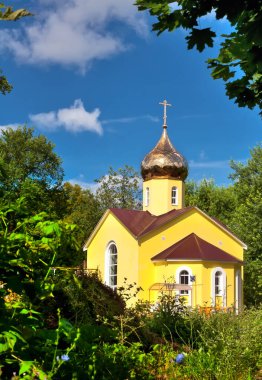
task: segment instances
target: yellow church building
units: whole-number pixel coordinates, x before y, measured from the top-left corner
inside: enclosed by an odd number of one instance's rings
[[[217,306],[225,308],[234,307],[237,311],[243,304],[242,284],[243,280],[243,250],[247,246],[223,224],[205,213],[196,207],[185,207],[184,201],[185,187],[185,182],[188,172],[188,166],[186,160],[174,147],[170,141],[167,133],[166,112],[167,101],[164,101],[164,119],[162,136],[152,151],[146,155],[141,165],[141,172],[143,180],[143,211],[111,208],[107,210],[85,244],[84,249],[87,253],[87,269],[97,269],[103,282],[114,289],[124,284],[126,278],[128,283],[135,283],[143,289],[138,295],[139,299],[155,303],[162,292],[184,297],[187,305],[194,307],[203,306]]]

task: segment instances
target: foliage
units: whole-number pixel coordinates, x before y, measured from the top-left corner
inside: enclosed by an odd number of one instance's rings
[[[246,305],[259,305],[262,301],[262,243],[261,239],[262,223],[262,146],[258,144],[251,152],[251,157],[246,164],[232,162],[231,166],[234,171],[231,177],[234,181],[234,192],[237,198],[237,206],[232,218],[230,225],[236,234],[247,244],[248,248],[245,254],[245,298]]]
[[[46,139],[44,135],[34,136],[34,129],[23,126],[15,130],[10,128],[2,131],[2,135],[0,141],[1,165],[2,182],[3,186],[15,190],[20,187],[20,183],[22,183],[28,178],[32,179],[38,182],[43,183],[48,187],[55,186],[60,186],[63,178],[63,171],[61,168],[61,160],[53,151],[54,145]],[[4,172],[7,176],[2,176]]]
[[[186,359],[185,366],[181,367],[181,375],[186,376],[190,379],[222,379],[251,379],[250,375],[255,373],[261,366],[261,359],[262,339],[260,326],[262,322],[262,308],[256,310],[254,309],[246,310],[237,316],[231,313],[218,312],[204,318],[201,329],[198,333],[198,344],[199,348],[190,352]]]
[[[56,329],[48,329],[47,314],[44,305],[44,300],[52,299],[53,295],[54,285],[50,278],[51,269],[63,256],[65,247],[73,249],[78,248],[71,233],[75,227],[58,221],[49,221],[45,213],[38,214],[33,216],[28,215],[22,199],[18,199],[14,204],[1,207],[0,218],[0,270],[1,274],[0,295],[0,340],[1,368],[4,378],[10,378],[14,372],[21,374],[25,372],[24,378],[51,378],[63,363],[56,360],[56,356],[60,354],[68,354],[74,347],[79,335],[78,330],[67,321],[60,317],[59,309],[55,311],[56,317]]]
[[[232,214],[235,210],[237,203],[237,199],[234,190],[232,186],[226,187],[222,187],[216,186],[214,180],[210,180],[204,179],[200,183],[196,183],[192,181],[186,183],[186,191],[185,198],[186,206],[196,206],[206,213],[210,216],[218,219],[225,224],[229,224],[232,218]]]
[[[2,203],[15,201],[18,197],[24,197],[27,204],[28,211],[36,212],[45,211],[50,213],[59,210],[62,194],[61,187],[63,176],[63,170],[61,166],[61,160],[54,151],[54,145],[49,141],[43,135],[35,136],[33,128],[27,128],[24,126],[15,130],[10,128],[3,130],[0,140],[0,194]]]
[[[65,215],[64,220],[69,223],[77,224],[78,228],[78,232],[77,237],[79,241],[83,244],[95,227],[99,220],[102,215],[101,208],[100,204],[94,194],[88,189],[83,189],[78,185],[71,185],[68,181],[63,185],[63,189],[65,198]]]
[[[192,311],[185,305],[183,297],[175,296],[170,292],[163,292],[159,298],[153,310],[152,310],[142,317],[144,324],[141,330],[141,335],[147,339],[151,340],[151,344],[157,342],[157,337],[161,337],[163,342],[169,341],[173,343],[174,347],[179,347],[180,345],[184,345],[193,349],[197,346],[197,336],[203,322],[203,316],[197,311]]]
[[[118,341],[114,342],[93,345],[91,358],[93,363],[89,367],[89,378],[98,379],[124,379],[128,378],[143,379],[190,379],[194,380],[253,379],[255,374],[261,367],[261,337],[262,308],[245,310],[239,315],[217,311],[208,315],[196,310],[190,310],[174,302],[174,297],[162,296],[156,310],[149,309],[147,305],[139,305],[133,310],[133,314],[128,309],[122,317],[122,324],[115,324],[115,329],[118,325],[119,332],[115,336]],[[152,333],[152,329],[158,332],[158,343],[154,343],[150,346],[144,344],[143,335],[146,329]],[[127,333],[136,326],[137,340],[133,340],[136,335]],[[177,357],[185,358],[181,364]],[[121,332],[124,325],[124,334]]]
[[[93,348],[93,363],[89,367],[88,378],[96,380],[111,380],[115,379],[122,380],[126,379],[149,380],[173,378],[174,369],[172,361],[174,354],[170,345],[155,345],[150,352],[145,353],[141,344],[137,343],[127,346],[120,343],[109,344],[105,344],[99,347],[95,346]]]
[[[121,168],[116,171],[111,167],[109,169],[108,174],[95,181],[99,184],[99,186],[96,192],[96,196],[101,206],[101,209],[104,211],[109,208],[118,208],[137,209],[141,208],[141,191],[139,187],[139,178],[138,174],[132,167],[125,165],[124,168]]]
[[[53,276],[53,281],[55,285],[54,292],[53,291],[54,297],[52,301],[54,308],[60,307],[59,308],[63,317],[67,318],[72,323],[78,326],[90,324],[94,324],[99,316],[102,316],[108,320],[112,319],[113,317],[124,313],[125,303],[121,296],[109,287],[103,284],[100,280],[96,272],[85,274],[83,271],[79,270],[75,273],[71,271],[61,270],[58,269]]]
[[[15,21],[23,17],[32,15],[30,12],[25,9],[23,9],[13,10],[13,8],[9,6],[7,6],[2,3],[0,3],[0,21]],[[3,75],[2,76],[2,71],[0,68],[0,92],[4,95],[12,90],[13,86],[8,82],[7,78]]]
[[[9,6],[6,6],[2,3],[0,3],[0,20],[3,21],[3,20],[8,21],[15,21],[23,17],[32,15],[30,12],[25,9],[23,9],[13,10],[13,8]]]
[[[0,68],[0,92],[4,95],[6,95],[6,93],[10,93],[13,88],[13,86],[8,82],[7,78],[3,75],[2,76],[2,71]]]
[[[221,35],[219,41],[223,36],[218,57],[208,60],[208,67],[212,69],[212,77],[215,79],[222,79],[225,83],[226,93],[230,99],[234,99],[238,106],[242,107],[246,106],[252,109],[257,106],[262,110],[262,43],[261,34],[262,6],[261,2],[254,0],[248,0],[240,2],[236,0],[232,2],[209,0],[177,0],[175,8],[172,0],[136,0],[136,4],[140,11],[149,10],[151,15],[157,17],[157,21],[153,26],[153,30],[159,34],[165,31],[172,31],[179,28],[182,28],[189,32],[186,37],[188,49],[196,48],[201,52],[207,47],[212,47],[217,36],[215,32],[210,27],[204,28],[201,25],[203,17],[211,13],[215,15],[216,20],[220,20],[225,17],[232,26],[233,30],[229,35]]]
[[[246,244],[248,248],[244,253],[244,293],[245,303],[247,306],[258,305],[262,302],[262,246],[261,242],[262,220],[262,149],[261,145],[257,145],[251,152],[251,156],[246,164],[231,161],[231,167],[233,172],[230,176],[234,183],[226,188],[216,186],[213,180],[203,180],[198,184],[192,181],[186,183],[186,205],[194,205],[198,207],[209,215],[218,219],[225,224]]]

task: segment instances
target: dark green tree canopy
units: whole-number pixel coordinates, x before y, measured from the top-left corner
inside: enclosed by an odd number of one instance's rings
[[[136,4],[140,11],[149,10],[150,14],[157,18],[157,22],[153,24],[153,30],[159,34],[165,31],[173,31],[179,28],[185,29],[188,33],[186,37],[188,49],[195,47],[201,52],[207,47],[213,46],[216,33],[210,28],[202,28],[200,23],[201,17],[213,12],[217,20],[219,20],[225,17],[230,23],[233,28],[232,34],[219,36],[223,38],[220,47],[220,51],[217,57],[208,60],[208,67],[212,69],[212,77],[215,79],[223,79],[225,83],[226,93],[230,99],[234,99],[238,106],[242,107],[246,106],[251,109],[257,106],[262,110],[262,2],[257,0],[234,0],[230,1],[206,0],[178,0],[175,7],[170,5],[175,3],[170,0],[136,0]]]
[[[13,202],[19,197],[24,197],[27,201],[27,206],[33,213],[43,211],[45,211],[59,215],[62,202],[62,190],[63,170],[61,164],[61,160],[54,151],[54,145],[42,135],[35,136],[33,129],[24,126],[15,130],[10,128],[2,131],[0,138],[0,190],[1,202]]]
[[[99,220],[102,215],[102,212],[99,201],[98,201],[93,193],[88,189],[82,189],[78,184],[73,185],[67,182],[63,185],[63,189],[65,198],[65,210],[66,210],[64,219],[66,222],[76,224],[78,227],[77,238],[81,246],[91,233],[95,227]]]
[[[231,227],[242,240],[246,243],[248,248],[245,254],[245,301],[247,305],[259,305],[262,301],[262,146],[258,144],[251,152],[251,156],[246,164],[233,162],[232,161],[231,166],[234,171],[231,177],[234,181],[234,191],[237,197],[237,206],[235,212],[232,216]]]
[[[204,179],[199,183],[192,181],[188,181],[186,184],[186,191],[185,198],[186,206],[196,206],[206,213],[210,216],[218,219],[225,224],[229,225],[230,223],[237,204],[237,198],[233,188],[233,186],[225,187],[221,187],[216,185],[213,179],[208,180]]]
[[[23,126],[16,129],[12,129],[10,128],[3,130],[0,139],[0,181],[1,185],[14,190],[21,187],[21,185],[27,178],[43,184],[48,188],[60,186],[63,178],[63,170],[61,166],[61,160],[53,150],[55,145],[47,140],[45,136],[41,135],[37,136],[34,135],[34,129]]]

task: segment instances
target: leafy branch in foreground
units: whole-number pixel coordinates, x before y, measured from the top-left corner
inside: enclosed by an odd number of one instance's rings
[[[13,7],[0,3],[0,21],[15,21],[24,17],[33,15],[30,12],[25,9],[21,9],[13,10]],[[0,68],[0,93],[5,94],[10,92],[13,88],[13,87],[8,81],[6,77],[7,76],[2,75],[2,71]]]
[[[0,20],[11,21],[15,21],[23,17],[32,15],[32,13],[31,13],[25,9],[21,9],[13,10],[13,7],[9,6],[4,5],[6,4],[0,3]]]
[[[157,22],[153,24],[153,30],[160,34],[165,31],[173,31],[180,28],[184,29],[189,32],[186,37],[188,49],[195,48],[201,52],[208,47],[213,47],[216,36],[216,34],[210,27],[206,28],[201,27],[202,18],[212,13],[217,21],[226,18],[232,26],[232,33],[225,35],[221,35],[222,39],[218,56],[215,58],[208,59],[208,67],[212,69],[211,76],[215,79],[222,79],[225,83],[226,93],[229,98],[235,100],[239,107],[247,107],[252,109],[257,105],[262,111],[262,43],[261,34],[262,12],[262,3],[255,0],[248,0],[242,1],[234,0],[229,2],[212,0],[179,0],[175,3],[171,0],[135,0],[139,11],[149,10],[150,14],[157,18]]]

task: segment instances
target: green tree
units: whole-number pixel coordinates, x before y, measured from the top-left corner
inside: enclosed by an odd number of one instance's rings
[[[33,128],[27,128],[24,126],[14,130],[10,128],[2,131],[0,139],[0,190],[1,202],[13,201],[22,196],[27,200],[28,207],[32,212],[49,211],[61,208],[62,187],[63,171],[61,165],[61,160],[54,151],[54,145],[49,141],[43,135],[35,136]]]
[[[219,39],[220,43],[220,50],[217,57],[208,60],[208,67],[212,69],[212,77],[215,79],[222,79],[225,83],[226,93],[230,99],[234,99],[238,106],[242,107],[246,106],[252,109],[257,105],[262,110],[262,41],[261,34],[262,12],[262,5],[261,1],[254,0],[232,1],[202,0],[177,0],[175,8],[172,0],[136,0],[136,4],[140,11],[149,10],[150,14],[157,18],[157,22],[153,24],[153,30],[159,34],[165,31],[172,31],[179,28],[182,28],[189,32],[186,37],[188,49],[196,48],[201,52],[207,47],[212,47],[217,34],[209,27],[205,28],[201,27],[201,18],[211,12],[215,14],[216,20],[220,20],[225,17],[232,26],[232,32],[227,35],[221,35]]]
[[[121,168],[116,171],[110,166],[108,174],[95,181],[99,184],[99,186],[96,192],[96,196],[101,206],[103,212],[109,208],[114,208],[141,209],[141,190],[139,184],[139,176],[137,172],[132,167],[125,165],[124,168]]]
[[[185,200],[186,206],[196,206],[206,213],[210,216],[218,219],[227,225],[231,224],[232,214],[235,210],[237,199],[232,186],[226,187],[220,187],[216,185],[213,179],[209,180],[205,179],[198,183],[192,181],[186,182],[186,189]]]
[[[32,15],[31,14],[31,13],[25,9],[23,9],[13,10],[13,8],[9,6],[7,6],[2,3],[0,3],[0,21],[15,21],[23,17]],[[6,77],[2,75],[2,71],[0,68],[0,93],[4,94],[5,95],[6,93],[11,91],[13,87],[8,81]]]
[[[82,243],[86,240],[91,233],[102,215],[101,206],[94,194],[88,189],[83,189],[78,185],[73,185],[67,182],[63,185],[63,189],[65,194],[65,208],[66,208],[64,220],[69,223],[77,224],[78,228],[77,237],[79,242]]]
[[[246,164],[233,162],[232,161],[231,166],[234,172],[230,177],[235,181],[234,190],[237,197],[237,205],[231,223],[231,227],[242,240],[247,244],[248,248],[245,254],[245,283],[244,291],[246,304],[251,305],[256,305],[262,302],[262,146],[258,144],[251,152],[251,157]]]

